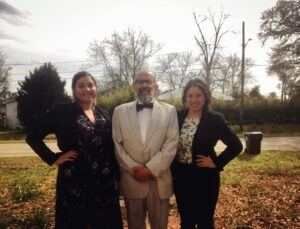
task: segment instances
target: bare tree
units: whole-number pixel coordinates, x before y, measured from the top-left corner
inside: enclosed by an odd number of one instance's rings
[[[9,88],[9,80],[10,76],[9,72],[11,69],[11,67],[6,65],[6,57],[1,51],[0,53],[0,100],[4,98],[5,94],[8,92]]]
[[[121,34],[113,33],[110,38],[107,38],[100,42],[96,40],[90,44],[88,50],[92,63],[98,65],[102,66],[103,70],[104,79],[108,84],[109,82],[111,88],[118,88],[132,83],[134,79],[135,74],[147,65],[147,61],[156,53],[161,49],[161,45],[154,42],[147,34],[140,30],[136,30],[132,28],[129,28]]]
[[[156,75],[158,76],[158,80],[167,85],[169,90],[175,90],[183,87],[183,86],[189,79],[194,78],[196,77],[196,73],[194,70],[193,65],[194,65],[196,61],[193,57],[192,52],[185,52],[183,53],[171,53],[164,56],[158,58],[157,61],[158,65],[156,69]]]
[[[208,15],[201,15],[197,16],[195,12],[193,12],[194,20],[196,24],[199,33],[198,37],[194,36],[197,44],[200,49],[200,53],[201,55],[199,59],[201,65],[204,71],[201,73],[202,77],[212,90],[214,87],[215,81],[213,72],[217,64],[216,59],[220,53],[220,43],[225,34],[229,32],[229,30],[223,31],[223,27],[225,22],[229,15],[225,14],[222,9],[219,16],[208,8]],[[211,26],[213,30],[213,34],[210,36],[204,33]]]
[[[217,83],[216,83],[218,87],[224,95],[225,94],[230,95],[234,97],[238,97],[240,94],[241,82],[240,78],[241,70],[241,59],[236,55],[238,54],[234,54],[226,57],[223,57],[219,62],[218,60],[218,65],[217,70],[218,68],[217,79]],[[250,69],[254,64],[254,62],[251,58],[247,58],[245,61],[245,84],[249,83],[253,80],[253,75],[251,74]]]

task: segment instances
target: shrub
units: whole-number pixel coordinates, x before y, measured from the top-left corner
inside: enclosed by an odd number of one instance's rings
[[[47,226],[48,216],[46,211],[42,209],[39,208],[34,210],[26,221],[26,223],[25,223],[27,228],[31,228],[42,229],[48,228]]]
[[[162,102],[165,102],[170,104],[176,107],[177,110],[181,109],[183,106],[181,98],[173,98],[175,99],[166,100],[162,100]]]
[[[244,108],[244,124],[251,124],[274,123],[280,124],[289,123],[300,123],[300,106],[290,103],[269,102],[268,100],[259,100],[249,99],[245,101]],[[230,123],[235,124],[239,123],[240,113],[239,106],[239,102],[235,101],[214,101],[213,108],[218,111],[224,114],[226,118]]]
[[[41,193],[38,188],[36,184],[28,179],[21,178],[15,182],[12,186],[12,197],[15,201],[20,202],[21,202],[37,198]]]
[[[300,106],[294,103],[290,103],[288,102],[282,103],[277,100],[264,99],[252,98],[246,98],[244,105],[244,124],[252,124],[273,123],[277,124],[296,123],[300,123]],[[98,102],[102,106],[106,109],[112,114],[115,107],[121,104],[132,101],[136,98],[131,87],[126,88],[120,89],[108,94],[101,97]],[[218,100],[214,99],[212,103],[212,108],[217,111],[223,113],[227,121],[231,124],[238,124],[240,119],[240,107],[239,101],[233,100]],[[177,109],[181,109],[183,105],[180,98],[181,97],[169,100],[164,100],[164,102],[174,105]]]
[[[103,107],[112,114],[115,107],[124,103],[130,102],[134,100],[135,98],[135,96],[132,87],[125,87],[109,93],[100,97],[98,100],[99,105]]]

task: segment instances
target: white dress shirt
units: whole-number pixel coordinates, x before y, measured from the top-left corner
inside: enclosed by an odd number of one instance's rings
[[[147,131],[148,131],[150,124],[152,112],[152,109],[146,108],[145,108],[138,112],[137,111],[137,115],[140,129],[140,133],[143,141],[145,143]],[[138,99],[137,103],[142,104]],[[150,101],[153,102],[153,101],[154,100]]]

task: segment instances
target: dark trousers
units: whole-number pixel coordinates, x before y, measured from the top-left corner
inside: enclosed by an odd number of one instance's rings
[[[176,198],[178,210],[180,215],[182,229],[192,229],[196,228],[205,229],[214,229],[214,223],[213,219],[216,205],[218,198],[220,183],[220,179],[219,172],[213,169],[201,169],[194,167],[191,165],[181,164],[177,164],[173,171],[174,179],[174,190]]]

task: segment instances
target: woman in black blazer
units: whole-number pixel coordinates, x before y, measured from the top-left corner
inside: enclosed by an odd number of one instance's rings
[[[186,229],[198,228],[209,229],[214,228],[213,216],[218,198],[220,183],[220,171],[222,171],[224,166],[242,151],[242,145],[240,141],[227,125],[222,114],[210,110],[211,94],[206,84],[199,79],[189,80],[184,89],[182,99],[186,108],[178,112],[178,117],[180,133],[178,148],[177,154],[173,164],[174,190],[181,221],[181,228]],[[214,147],[219,139],[228,147],[217,156]]]
[[[55,228],[93,228],[116,229],[122,228],[122,222],[116,183],[119,178],[119,169],[114,154],[114,147],[112,138],[110,117],[106,112],[94,105],[97,92],[96,81],[90,73],[86,72],[80,72],[74,75],[72,82],[72,89],[75,102],[56,106],[48,112],[43,122],[36,128],[30,131],[27,137],[27,142],[31,147],[44,161],[50,165],[58,165],[58,171],[56,189],[56,197]],[[58,146],[61,152],[55,153],[50,150],[43,141],[45,136],[52,132],[56,135]]]

